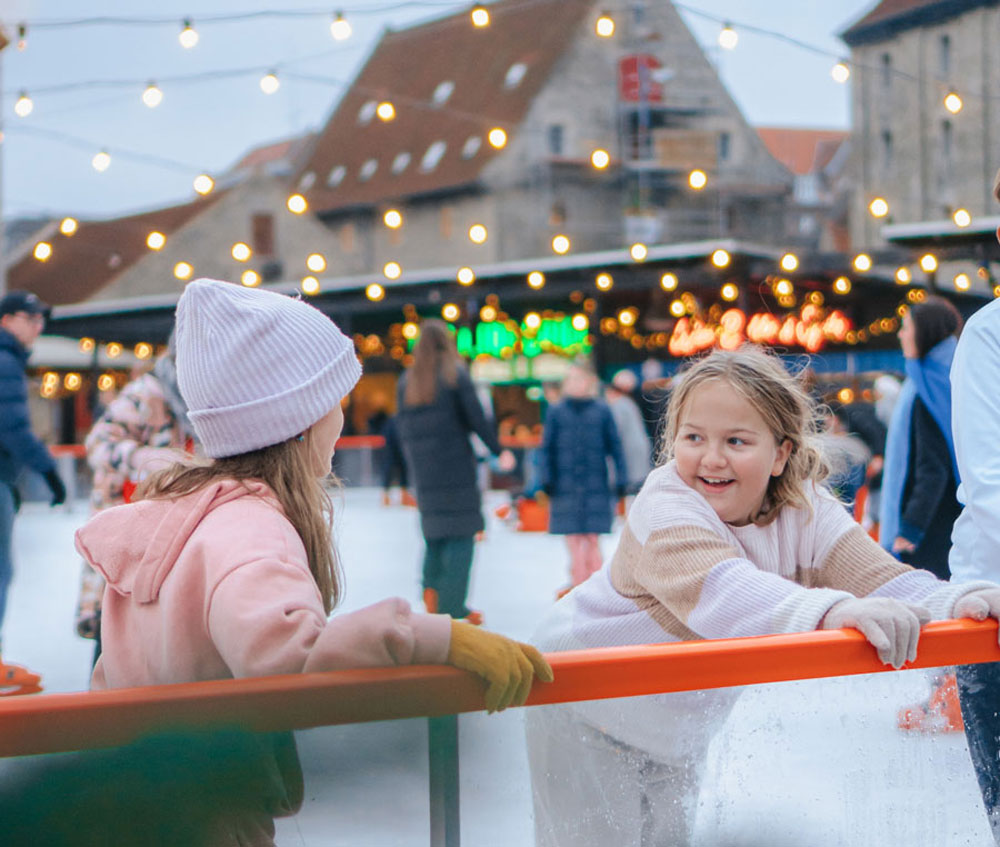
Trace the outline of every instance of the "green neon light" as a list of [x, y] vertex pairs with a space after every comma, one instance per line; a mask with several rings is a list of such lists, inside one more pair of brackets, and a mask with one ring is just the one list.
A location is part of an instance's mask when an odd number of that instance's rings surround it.
[[[588, 329], [578, 330], [573, 327], [571, 318], [565, 317], [557, 319], [543, 319], [537, 330], [532, 330], [523, 324], [519, 326], [497, 321], [477, 323], [475, 330], [465, 326], [456, 329], [450, 324], [449, 328], [455, 335], [458, 352], [463, 356], [471, 359], [485, 355], [494, 358], [507, 358], [518, 354], [530, 359], [547, 352], [570, 356], [588, 354], [592, 347], [587, 342]], [[408, 349], [412, 350], [417, 339], [410, 339]]]

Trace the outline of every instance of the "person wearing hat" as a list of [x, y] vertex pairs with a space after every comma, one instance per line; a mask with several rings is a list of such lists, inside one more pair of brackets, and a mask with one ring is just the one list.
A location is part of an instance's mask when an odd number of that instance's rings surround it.
[[[15, 482], [23, 468], [28, 467], [43, 476], [52, 493], [51, 505], [55, 506], [65, 502], [66, 489], [56, 469], [55, 461], [44, 444], [31, 431], [28, 407], [27, 384], [25, 372], [31, 348], [44, 326], [48, 308], [34, 293], [14, 289], [0, 298], [0, 606], [0, 636], [13, 569], [12, 554], [12, 534], [14, 518], [20, 502]], [[40, 690], [40, 677], [22, 667], [5, 663], [0, 640], [0, 695], [30, 693]]]
[[[443, 615], [415, 613], [402, 598], [391, 598], [351, 613], [328, 617], [342, 594], [339, 560], [331, 539], [332, 506], [323, 486], [344, 421], [342, 402], [362, 374], [353, 344], [326, 315], [301, 300], [221, 281], [201, 279], [188, 284], [178, 303], [175, 328], [177, 376], [190, 421], [207, 457], [176, 464], [143, 480], [130, 503], [99, 512], [75, 534], [77, 550], [106, 580], [102, 617], [103, 651], [91, 678], [94, 689], [418, 663], [446, 663], [475, 672], [486, 682], [485, 703], [490, 711], [525, 702], [535, 676], [551, 681], [551, 669], [536, 649]], [[288, 785], [294, 787], [297, 759], [282, 758]], [[302, 794], [291, 789], [288, 813], [295, 811]]]

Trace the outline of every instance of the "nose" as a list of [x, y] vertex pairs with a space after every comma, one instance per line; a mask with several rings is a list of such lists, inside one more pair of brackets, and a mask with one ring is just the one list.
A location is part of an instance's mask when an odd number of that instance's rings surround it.
[[706, 466], [715, 468], [724, 466], [726, 463], [726, 459], [721, 448], [721, 444], [715, 441], [709, 441], [702, 457], [702, 464]]

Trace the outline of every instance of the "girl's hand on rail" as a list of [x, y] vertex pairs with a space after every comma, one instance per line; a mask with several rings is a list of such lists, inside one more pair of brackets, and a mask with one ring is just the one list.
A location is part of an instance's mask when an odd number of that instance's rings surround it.
[[484, 679], [487, 684], [485, 703], [489, 712], [502, 710], [510, 705], [523, 705], [528, 696], [535, 676], [545, 682], [553, 681], [552, 669], [538, 650], [530, 645], [521, 643], [461, 621], [452, 621], [448, 663], [460, 668], [472, 671]]
[[915, 660], [920, 630], [923, 625], [930, 621], [931, 615], [927, 609], [889, 598], [866, 597], [841, 600], [826, 613], [821, 625], [821, 629], [832, 629], [849, 627], [858, 629], [875, 648], [881, 661], [898, 669], [906, 662]]
[[[967, 617], [978, 621], [982, 621], [989, 617], [1000, 619], [1000, 587], [979, 589], [969, 593], [960, 598], [955, 602], [952, 613], [954, 618]], [[1000, 629], [998, 629], [998, 642], [1000, 642]]]

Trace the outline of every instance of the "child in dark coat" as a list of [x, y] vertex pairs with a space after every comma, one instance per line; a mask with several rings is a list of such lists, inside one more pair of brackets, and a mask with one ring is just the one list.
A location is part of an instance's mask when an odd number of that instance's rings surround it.
[[[611, 530], [614, 502], [613, 495], [623, 496], [627, 478], [624, 455], [612, 414], [606, 403], [596, 398], [597, 378], [587, 367], [575, 365], [568, 372], [563, 384], [563, 399], [549, 410], [545, 424], [540, 474], [542, 490], [550, 497], [550, 533], [565, 535], [569, 551], [572, 586], [579, 585], [600, 568], [603, 562], [597, 535]], [[615, 471], [613, 489], [608, 474], [608, 457], [613, 460]]]

